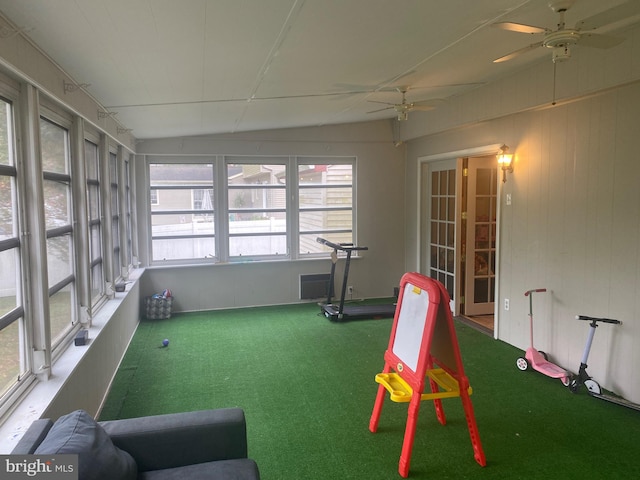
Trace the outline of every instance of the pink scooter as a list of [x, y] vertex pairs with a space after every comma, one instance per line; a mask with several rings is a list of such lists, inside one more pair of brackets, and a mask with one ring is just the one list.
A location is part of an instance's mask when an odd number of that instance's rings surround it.
[[559, 378], [564, 386], [569, 386], [571, 382], [571, 374], [560, 367], [548, 361], [546, 353], [536, 350], [533, 346], [533, 323], [532, 298], [534, 292], [547, 292], [546, 288], [528, 290], [524, 295], [529, 297], [529, 303], [530, 309], [529, 316], [530, 328], [531, 346], [525, 351], [525, 357], [519, 357], [516, 362], [517, 368], [523, 371], [528, 370], [530, 366], [535, 370], [540, 372], [552, 378]]

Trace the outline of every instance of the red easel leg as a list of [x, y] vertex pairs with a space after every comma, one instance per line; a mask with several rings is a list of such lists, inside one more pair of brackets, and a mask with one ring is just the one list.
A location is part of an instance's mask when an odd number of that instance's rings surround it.
[[[477, 463], [482, 466], [486, 466], [486, 461], [485, 454], [482, 447], [472, 404], [466, 387], [464, 390], [461, 390], [460, 395], [463, 405], [467, 422], [472, 445], [474, 452], [474, 457]], [[468, 385], [468, 381], [464, 383]]]
[[383, 385], [379, 385], [377, 394], [372, 414], [370, 419], [369, 430], [374, 434], [377, 430], [378, 424], [381, 412], [386, 394], [386, 390]]
[[[433, 400], [437, 418], [440, 424], [446, 425], [446, 418], [442, 404], [442, 400], [438, 399]], [[431, 388], [432, 393], [438, 392], [439, 388], [437, 384], [434, 380], [430, 378], [429, 381]]]
[[[374, 433], [377, 431], [378, 424], [381, 412], [386, 394], [386, 390], [384, 386], [380, 384], [378, 388], [377, 394], [374, 405], [373, 411], [370, 419], [369, 430]], [[386, 363], [385, 364], [382, 373], [388, 373], [391, 371], [391, 367]]]
[[408, 408], [408, 415], [401, 455], [399, 463], [399, 473], [404, 479], [408, 476], [412, 451], [421, 400], [421, 394], [414, 392]]

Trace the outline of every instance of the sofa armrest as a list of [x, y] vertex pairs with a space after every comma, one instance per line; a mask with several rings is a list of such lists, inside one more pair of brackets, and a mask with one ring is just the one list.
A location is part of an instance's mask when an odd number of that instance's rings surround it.
[[169, 414], [100, 422], [116, 446], [130, 453], [137, 463], [139, 471], [147, 471], [178, 467], [193, 464], [228, 459], [247, 458], [246, 422], [243, 410], [236, 408], [229, 408]]
[[53, 421], [49, 419], [37, 419], [29, 427], [13, 449], [12, 454], [27, 455], [33, 454], [36, 449], [45, 438], [53, 425]]

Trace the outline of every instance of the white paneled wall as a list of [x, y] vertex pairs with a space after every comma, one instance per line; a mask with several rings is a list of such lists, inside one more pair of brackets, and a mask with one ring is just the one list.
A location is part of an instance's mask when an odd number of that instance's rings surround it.
[[550, 292], [534, 296], [535, 346], [551, 355], [555, 362], [577, 372], [588, 331], [588, 323], [574, 320], [576, 314], [612, 317], [625, 322], [620, 326], [604, 324], [597, 330], [589, 361], [589, 372], [602, 386], [640, 404], [640, 382], [635, 367], [640, 362], [640, 333], [640, 112], [640, 32], [636, 30], [628, 33], [628, 41], [613, 50], [577, 54], [558, 68], [558, 96], [562, 101], [552, 107], [549, 101], [548, 66], [542, 64], [508, 80], [457, 98], [455, 108], [442, 113], [445, 130], [428, 132], [434, 121], [413, 125], [414, 133], [422, 128], [425, 135], [409, 142], [407, 172], [407, 268], [417, 268], [416, 222], [419, 196], [414, 181], [420, 157], [498, 143], [507, 143], [516, 154], [514, 173], [509, 175], [502, 193], [511, 193], [512, 205], [502, 203], [500, 225], [499, 306], [504, 298], [510, 298], [510, 311], [498, 310], [498, 338], [523, 349], [529, 346], [528, 317], [528, 300], [523, 294], [527, 289], [546, 287]]

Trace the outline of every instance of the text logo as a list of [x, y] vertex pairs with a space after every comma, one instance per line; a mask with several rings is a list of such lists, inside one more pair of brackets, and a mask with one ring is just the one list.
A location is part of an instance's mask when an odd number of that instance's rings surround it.
[[78, 455], [70, 454], [62, 454], [58, 455], [0, 455], [0, 480], [44, 479], [51, 480], [78, 480]]

